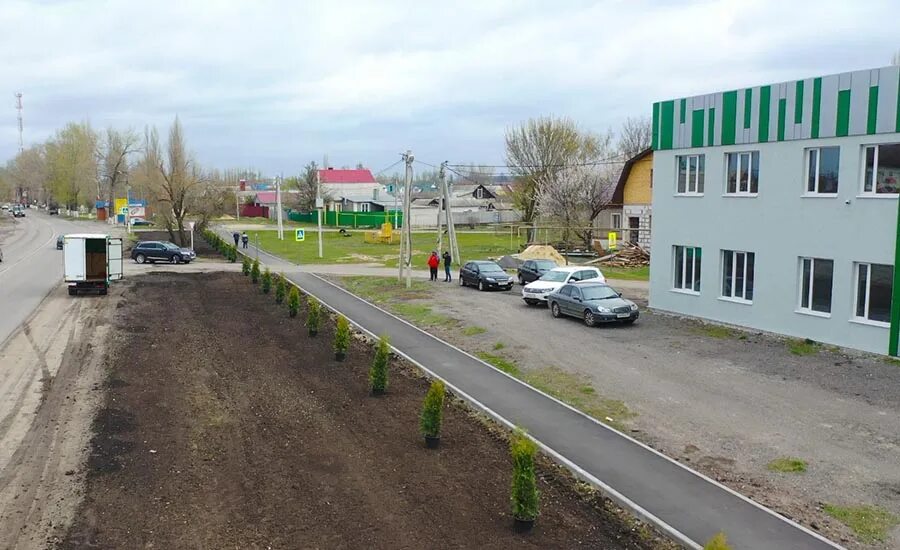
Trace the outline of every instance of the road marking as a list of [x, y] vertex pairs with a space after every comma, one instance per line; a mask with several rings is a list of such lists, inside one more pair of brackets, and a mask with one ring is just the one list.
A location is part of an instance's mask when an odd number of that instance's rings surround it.
[[20, 263], [28, 259], [46, 247], [56, 236], [56, 235], [49, 223], [38, 218], [32, 218], [47, 226], [51, 232], [49, 239], [40, 246], [18, 260], [14, 263], [6, 266], [4, 262], [4, 269], [0, 273], [0, 277]]

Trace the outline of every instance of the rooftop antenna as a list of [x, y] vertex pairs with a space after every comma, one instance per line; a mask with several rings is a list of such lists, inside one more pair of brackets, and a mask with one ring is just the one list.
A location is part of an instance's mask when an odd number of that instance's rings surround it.
[[19, 149], [20, 153], [24, 151], [23, 128], [23, 108], [22, 99], [23, 95], [20, 91], [15, 93], [16, 101], [17, 117], [18, 127]]

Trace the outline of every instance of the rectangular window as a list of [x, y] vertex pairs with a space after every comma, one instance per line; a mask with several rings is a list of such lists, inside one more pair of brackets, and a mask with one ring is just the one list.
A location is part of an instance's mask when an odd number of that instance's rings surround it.
[[618, 213], [613, 213], [611, 216], [612, 229], [621, 229], [622, 225], [622, 215]]
[[900, 193], [900, 154], [900, 144], [884, 144], [863, 147], [865, 160], [862, 187], [862, 194], [875, 196], [896, 194]]
[[758, 150], [751, 152], [726, 153], [726, 194], [731, 195], [737, 195], [752, 196], [758, 194], [759, 156]]
[[838, 190], [838, 183], [840, 152], [840, 147], [824, 147], [822, 148], [813, 148], [806, 151], [807, 157], [806, 194], [836, 194]]
[[726, 298], [748, 301], [752, 301], [753, 297], [755, 253], [723, 250], [723, 273], [722, 296]]
[[890, 321], [890, 313], [892, 293], [893, 269], [892, 265], [859, 263], [856, 266], [856, 293], [855, 316], [858, 319], [872, 321], [888, 325]]
[[704, 191], [705, 169], [705, 155], [685, 155], [676, 157], [677, 169], [677, 182], [676, 193], [680, 195], [702, 195]]
[[831, 313], [833, 268], [833, 260], [814, 258], [801, 258], [800, 300], [799, 309], [805, 311], [810, 311], [822, 313]]
[[361, 203], [360, 206], [360, 212], [369, 212], [370, 210], [370, 204], [368, 203]]
[[701, 267], [701, 248], [697, 247], [676, 246], [674, 247], [674, 264], [673, 268], [674, 276], [674, 289], [685, 290], [699, 293], [700, 289]]

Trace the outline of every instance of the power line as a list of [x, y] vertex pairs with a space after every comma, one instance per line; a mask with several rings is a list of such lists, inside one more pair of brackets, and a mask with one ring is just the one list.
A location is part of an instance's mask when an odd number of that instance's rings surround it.
[[374, 175], [377, 176], [390, 169], [404, 162], [404, 158], [401, 158], [401, 159], [397, 161], [389, 166], [375, 173]]

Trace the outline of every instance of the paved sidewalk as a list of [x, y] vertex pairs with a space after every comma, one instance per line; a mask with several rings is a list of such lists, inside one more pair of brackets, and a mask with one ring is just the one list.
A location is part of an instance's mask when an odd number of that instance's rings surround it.
[[444, 380], [458, 392], [487, 408], [489, 412], [511, 424], [524, 427], [549, 452], [597, 485], [622, 505], [668, 532], [685, 544], [697, 548], [719, 531], [725, 532], [734, 549], [819, 549], [839, 547], [691, 470], [620, 433], [541, 393], [464, 352], [389, 314], [315, 275], [298, 270], [294, 265], [261, 251], [259, 259], [280, 271], [306, 291], [345, 315], [356, 324], [373, 334], [388, 334], [395, 349]]

